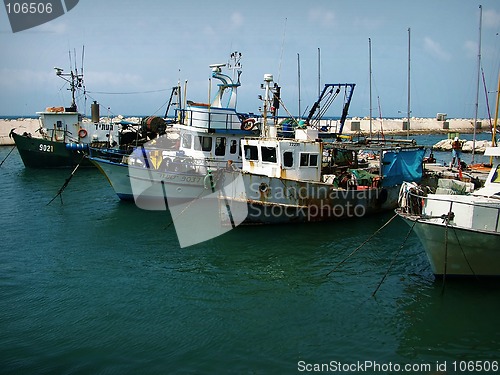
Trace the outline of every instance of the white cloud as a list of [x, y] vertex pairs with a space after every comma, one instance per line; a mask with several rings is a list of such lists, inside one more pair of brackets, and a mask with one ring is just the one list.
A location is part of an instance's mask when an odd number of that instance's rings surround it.
[[468, 57], [473, 57], [478, 55], [478, 43], [473, 41], [466, 41], [464, 44], [464, 49]]
[[233, 27], [238, 28], [242, 26], [244, 22], [244, 18], [241, 13], [237, 12], [234, 12], [231, 16], [231, 23]]
[[378, 18], [373, 16], [369, 16], [371, 17], [356, 17], [352, 22], [353, 27], [355, 27], [359, 29], [372, 30], [376, 30], [381, 28], [386, 23], [384, 19], [381, 17]]
[[309, 11], [309, 13], [308, 17], [310, 22], [316, 23], [324, 27], [330, 27], [334, 25], [335, 18], [335, 14], [333, 12], [325, 10], [325, 9], [318, 8], [314, 8]]
[[28, 70], [30, 69], [20, 69], [2, 68], [0, 71], [0, 78], [1, 86], [2, 90], [13, 90], [17, 91], [19, 87], [24, 87], [29, 86], [38, 88], [50, 83], [54, 81], [55, 74], [51, 72]]
[[496, 12], [494, 9], [490, 9], [483, 12], [483, 22], [485, 26], [486, 27], [495, 28], [500, 27], [500, 13]]
[[452, 58], [451, 57], [449, 53], [445, 51], [439, 43], [435, 41], [428, 37], [424, 37], [424, 50], [431, 54], [433, 56], [441, 60], [448, 61]]
[[67, 32], [68, 30], [68, 25], [64, 22], [59, 22], [54, 20], [45, 23], [37, 27], [37, 31], [41, 32], [57, 34], [63, 34]]
[[[208, 25], [203, 28], [203, 34], [209, 37], [213, 37], [217, 35], [216, 31], [214, 29], [211, 25]], [[185, 35], [188, 37], [189, 37], [189, 35]]]

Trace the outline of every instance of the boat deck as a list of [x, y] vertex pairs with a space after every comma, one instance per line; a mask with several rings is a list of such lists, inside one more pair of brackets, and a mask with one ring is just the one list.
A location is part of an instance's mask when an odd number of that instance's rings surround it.
[[[425, 178], [424, 181], [437, 179], [442, 178], [455, 179], [460, 180], [460, 171], [456, 168], [450, 168], [437, 163], [424, 163], [424, 174]], [[472, 182], [477, 186], [475, 187], [483, 186], [486, 180], [490, 170], [489, 168], [482, 168], [472, 169], [468, 168], [462, 171], [462, 176], [461, 180], [465, 182]]]

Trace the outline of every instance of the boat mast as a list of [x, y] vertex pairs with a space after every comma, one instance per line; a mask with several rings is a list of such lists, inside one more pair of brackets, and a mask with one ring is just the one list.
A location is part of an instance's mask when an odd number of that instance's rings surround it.
[[372, 76], [371, 55], [371, 38], [368, 38], [369, 46], [369, 131], [370, 139], [372, 136]]
[[321, 69], [320, 60], [321, 62], [320, 48], [318, 48], [318, 97], [319, 97], [321, 90]]
[[380, 101], [380, 97], [378, 96], [377, 95], [378, 109], [379, 113], [380, 125], [382, 139], [386, 139], [385, 138], [383, 131], [383, 119], [381, 109]]
[[411, 109], [410, 106], [411, 101], [410, 100], [410, 91], [411, 93], [410, 86], [410, 78], [411, 58], [411, 30], [412, 29], [408, 28], [408, 85], [407, 83], [408, 88], [407, 109], [407, 138], [409, 138], [410, 122]]
[[69, 51], [70, 69], [71, 69], [69, 73], [63, 73], [64, 71], [62, 68], [54, 67], [57, 76], [69, 83], [72, 99], [70, 107], [72, 111], [77, 112], [76, 98], [75, 94], [77, 89], [84, 88], [83, 75], [83, 51], [82, 54], [82, 73], [79, 74], [76, 65], [76, 55], [75, 58], [75, 69], [73, 70], [71, 58], [71, 51]]
[[264, 137], [272, 138], [276, 138], [277, 134], [276, 126], [273, 121], [271, 125], [268, 121], [268, 114], [272, 106], [273, 100], [272, 98], [275, 98], [275, 94], [271, 87], [271, 83], [273, 82], [273, 74], [264, 74], [264, 83], [263, 87], [265, 90], [263, 101], [263, 131]]
[[475, 110], [475, 114], [473, 126], [473, 138], [472, 155], [472, 159], [471, 163], [474, 164], [475, 151], [476, 131], [476, 127], [478, 115], [478, 111], [479, 89], [480, 74], [481, 66], [481, 40], [482, 18], [482, 5], [479, 5], [480, 14], [479, 19], [479, 34], [478, 55], [478, 59], [477, 82], [476, 93]]
[[[492, 132], [492, 146], [495, 147], [497, 146], [496, 137], [496, 130], [498, 122], [498, 118], [500, 102], [500, 72], [499, 70], [498, 83], [496, 101], [495, 117]], [[491, 166], [493, 162], [493, 158], [491, 155], [490, 160], [490, 161]]]
[[301, 117], [301, 87], [300, 82], [301, 84], [300, 73], [300, 55], [301, 54], [297, 53], [297, 59], [298, 77], [298, 119], [302, 118]]

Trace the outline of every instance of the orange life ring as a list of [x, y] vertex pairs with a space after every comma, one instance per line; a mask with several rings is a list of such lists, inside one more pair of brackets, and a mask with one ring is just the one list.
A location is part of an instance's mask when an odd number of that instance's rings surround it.
[[211, 105], [212, 104], [206, 103], [200, 103], [196, 102], [188, 101], [188, 105], [190, 106], [203, 107], [210, 107]]
[[55, 113], [64, 112], [65, 108], [63, 107], [47, 107], [46, 110], [46, 112], [50, 112]]
[[250, 118], [243, 121], [241, 127], [242, 130], [251, 130], [254, 128], [256, 120], [252, 118]]
[[88, 134], [86, 129], [82, 128], [81, 127], [78, 133], [79, 138], [85, 138], [87, 135]]

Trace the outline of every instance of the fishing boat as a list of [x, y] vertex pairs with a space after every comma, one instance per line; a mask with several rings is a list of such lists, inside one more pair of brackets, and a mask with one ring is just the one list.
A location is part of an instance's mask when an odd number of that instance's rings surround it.
[[[263, 105], [263, 133], [262, 137], [246, 138], [242, 140], [242, 169], [238, 171], [225, 171], [225, 177], [220, 181], [236, 181], [235, 174], [241, 177], [240, 182], [231, 184], [231, 188], [219, 188], [221, 201], [230, 203], [236, 208], [238, 204], [249, 213], [244, 222], [248, 224], [259, 224], [324, 221], [363, 216], [396, 208], [400, 185], [404, 180], [419, 181], [422, 177], [422, 162], [425, 149], [405, 140], [394, 144], [371, 142], [339, 142], [355, 84], [326, 84], [318, 99], [313, 105], [304, 125], [294, 127], [294, 138], [285, 138], [278, 136], [277, 119], [267, 115], [275, 99], [272, 74], [265, 74], [264, 79], [265, 98]], [[343, 97], [339, 131], [333, 135], [321, 130], [319, 119], [337, 97]], [[361, 151], [377, 154], [375, 159], [363, 162], [357, 158]], [[223, 222], [231, 222], [231, 217], [224, 203], [221, 212]]]
[[34, 133], [17, 133], [13, 128], [9, 134], [14, 140], [20, 155], [25, 166], [31, 168], [54, 168], [73, 167], [80, 164], [90, 166], [92, 165], [84, 157], [90, 143], [100, 147], [117, 144], [119, 127], [117, 124], [100, 122], [99, 115], [99, 105], [96, 101], [91, 105], [92, 115], [92, 121], [84, 121], [83, 115], [78, 112], [75, 95], [77, 91], [84, 88], [83, 75], [75, 69], [68, 73], [64, 73], [63, 69], [55, 67], [57, 76], [69, 83], [69, 89], [73, 95], [70, 107], [49, 107], [41, 112], [36, 112], [39, 116], [40, 126]]
[[[100, 149], [90, 148], [90, 159], [106, 177], [120, 199], [125, 200], [132, 200], [141, 207], [147, 209], [164, 209], [167, 198], [181, 201], [198, 198], [211, 190], [206, 187], [211, 185], [214, 171], [226, 167], [229, 160], [235, 166], [241, 166], [240, 140], [245, 136], [254, 135], [259, 130], [255, 117], [237, 112], [237, 90], [240, 85], [241, 65], [241, 53], [234, 52], [227, 64], [210, 64], [211, 77], [219, 81], [217, 92], [213, 101], [206, 103], [187, 101], [183, 105], [180, 83], [174, 92], [178, 106], [174, 117], [175, 121], [171, 125], [171, 131], [123, 155], [113, 150], [107, 153]], [[221, 72], [224, 67], [234, 70], [233, 77]], [[209, 97], [211, 88], [209, 83]]]
[[[399, 207], [396, 211], [399, 216], [410, 225], [421, 241], [428, 257], [433, 273], [438, 276], [500, 276], [500, 146], [486, 147], [485, 155], [490, 157], [491, 168], [483, 187], [466, 194], [452, 194], [448, 191], [444, 191], [445, 194], [428, 194], [420, 187], [413, 184], [405, 184], [401, 187]], [[500, 91], [497, 94], [497, 100], [492, 144], [496, 144], [495, 136], [498, 118]], [[500, 90], [500, 74], [497, 87]]]
[[434, 274], [440, 276], [448, 275], [463, 276], [500, 276], [500, 147], [491, 147], [486, 149], [485, 155], [494, 157], [495, 163], [488, 176], [484, 187], [474, 191], [468, 195], [444, 194], [429, 194], [425, 196], [417, 186], [405, 184], [401, 190], [400, 206], [396, 211], [401, 218], [409, 224], [422, 242]]

